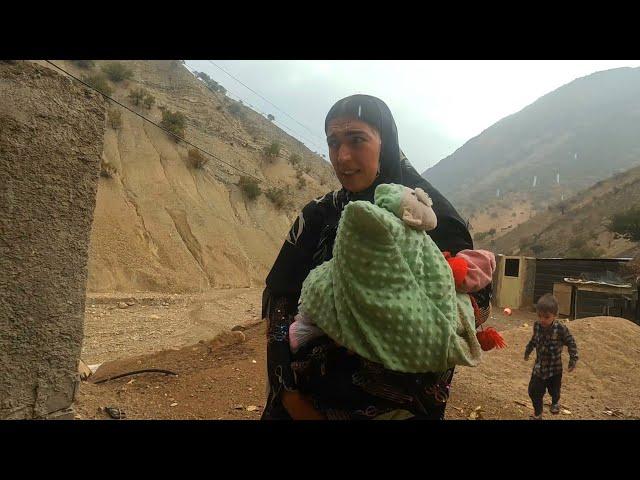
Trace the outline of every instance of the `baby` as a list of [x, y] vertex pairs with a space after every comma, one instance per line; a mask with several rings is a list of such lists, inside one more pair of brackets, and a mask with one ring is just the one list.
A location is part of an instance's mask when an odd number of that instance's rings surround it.
[[490, 252], [479, 250], [463, 250], [454, 257], [447, 253], [442, 254], [427, 233], [438, 225], [429, 196], [420, 187], [413, 190], [402, 185], [384, 184], [375, 189], [375, 204], [358, 200], [347, 205], [340, 221], [335, 243], [333, 259], [322, 264], [311, 272], [303, 285], [298, 314], [289, 329], [291, 351], [294, 355], [315, 339], [327, 335], [338, 344], [372, 362], [376, 362], [393, 371], [414, 373], [443, 371], [456, 365], [474, 366], [480, 361], [480, 349], [488, 349], [476, 339], [475, 329], [483, 320], [477, 318], [478, 312], [469, 294], [482, 289], [490, 283], [496, 260]]

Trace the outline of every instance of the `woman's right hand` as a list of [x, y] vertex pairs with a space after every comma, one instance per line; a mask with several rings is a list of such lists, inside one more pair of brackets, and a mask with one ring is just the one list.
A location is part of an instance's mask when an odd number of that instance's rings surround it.
[[312, 402], [309, 398], [297, 391], [285, 391], [282, 392], [282, 403], [293, 420], [325, 420], [326, 418], [314, 407]]

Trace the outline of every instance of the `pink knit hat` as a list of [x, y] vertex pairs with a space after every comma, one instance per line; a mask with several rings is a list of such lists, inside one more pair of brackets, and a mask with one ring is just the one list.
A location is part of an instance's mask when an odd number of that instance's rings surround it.
[[467, 274], [458, 291], [467, 293], [476, 292], [487, 286], [492, 280], [492, 276], [496, 266], [495, 257], [493, 253], [485, 250], [463, 250], [457, 253], [456, 257], [466, 260], [468, 268]]

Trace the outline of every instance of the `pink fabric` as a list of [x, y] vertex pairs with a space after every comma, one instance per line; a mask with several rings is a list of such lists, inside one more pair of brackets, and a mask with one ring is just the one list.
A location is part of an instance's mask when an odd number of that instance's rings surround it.
[[460, 292], [467, 293], [476, 292], [487, 286], [492, 280], [492, 276], [496, 266], [495, 257], [493, 253], [485, 250], [462, 250], [455, 256], [465, 259], [468, 264], [468, 271], [466, 276], [459, 289]]
[[317, 337], [324, 335], [324, 332], [318, 327], [308, 318], [298, 313], [294, 318], [294, 322], [292, 322], [289, 328], [289, 342], [292, 353], [296, 353], [304, 344]]

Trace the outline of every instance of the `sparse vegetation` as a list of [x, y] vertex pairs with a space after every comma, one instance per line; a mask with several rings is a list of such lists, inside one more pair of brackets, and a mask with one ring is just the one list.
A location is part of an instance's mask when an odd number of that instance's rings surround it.
[[[486, 239], [488, 237], [492, 235], [491, 230], [489, 231], [483, 232], [479, 232], [476, 234], [474, 234], [474, 237], [476, 241], [482, 241]], [[491, 229], [493, 230], [493, 233], [495, 233], [495, 229]]]
[[275, 158], [279, 156], [281, 150], [281, 146], [279, 142], [275, 141], [270, 144], [270, 145], [265, 147], [265, 153], [267, 157]]
[[131, 90], [128, 96], [128, 97], [134, 105], [138, 106], [143, 100], [147, 94], [146, 90], [142, 88], [136, 88], [138, 89]]
[[306, 187], [307, 183], [306, 179], [305, 179], [301, 170], [296, 170], [297, 186], [298, 189], [302, 189]]
[[241, 176], [238, 184], [245, 195], [251, 200], [257, 198], [262, 192], [257, 180], [251, 177], [245, 176]]
[[155, 98], [153, 95], [149, 94], [147, 94], [144, 98], [143, 102], [145, 106], [147, 109], [151, 109], [151, 108], [155, 102]]
[[282, 188], [272, 187], [265, 191], [265, 195], [277, 208], [281, 209], [285, 206], [286, 202], [286, 191]]
[[210, 89], [215, 92], [219, 92], [222, 87], [221, 86], [218, 82], [210, 78], [209, 75], [203, 72], [194, 72], [197, 78], [201, 79], [206, 86]]
[[228, 110], [231, 114], [236, 115], [240, 114], [242, 112], [242, 108], [240, 104], [236, 102], [233, 102], [228, 108]]
[[544, 247], [543, 246], [538, 244], [534, 244], [529, 247], [533, 254], [537, 256], [544, 251]]
[[607, 228], [612, 232], [616, 233], [634, 242], [640, 242], [640, 207], [634, 207], [624, 212], [614, 215], [611, 219], [610, 223]]
[[[167, 109], [163, 109], [162, 114], [162, 120], [159, 124], [174, 134], [183, 138], [184, 134], [186, 125], [186, 117], [182, 113], [178, 112], [173, 112]], [[174, 137], [177, 143], [179, 139]]]
[[115, 108], [113, 108], [108, 111], [108, 119], [110, 124], [113, 129], [119, 129], [121, 126], [121, 111]]
[[289, 161], [291, 165], [296, 166], [302, 161], [302, 157], [300, 155], [293, 153], [292, 153], [289, 158]]
[[204, 156], [200, 151], [194, 148], [190, 148], [188, 152], [188, 163], [191, 168], [196, 169], [201, 169], [209, 162], [209, 158]]
[[491, 229], [487, 232], [489, 236], [495, 235], [496, 231], [496, 230], [497, 229], [493, 228]]
[[100, 176], [104, 178], [111, 178], [117, 174], [118, 173], [117, 168], [108, 162], [103, 159], [102, 158], [101, 163]]
[[96, 73], [94, 74], [82, 76], [82, 80], [89, 85], [102, 93], [107, 95], [111, 95], [112, 89], [109, 83], [107, 78], [104, 74], [100, 73]]
[[133, 78], [133, 71], [129, 67], [124, 64], [120, 62], [108, 62], [102, 66], [101, 71], [112, 81], [117, 83]]
[[275, 118], [272, 114], [268, 114], [267, 117], [269, 121], [274, 121], [275, 119]]
[[86, 69], [90, 69], [94, 67], [95, 63], [93, 60], [72, 60], [71, 62], [76, 66], [79, 68]]

